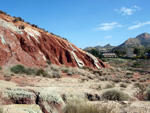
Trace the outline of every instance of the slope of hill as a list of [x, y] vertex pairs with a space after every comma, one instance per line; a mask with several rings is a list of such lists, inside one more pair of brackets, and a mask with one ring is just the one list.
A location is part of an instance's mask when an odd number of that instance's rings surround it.
[[69, 66], [74, 67], [78, 66], [80, 67], [85, 66], [95, 68], [102, 68], [109, 67], [106, 65], [101, 61], [90, 54], [85, 52], [66, 40], [59, 37], [53, 34], [37, 28], [36, 25], [32, 26], [30, 24], [26, 23], [19, 18], [9, 16], [5, 14], [1, 13], [0, 16], [0, 66], [9, 67], [16, 64], [22, 64], [26, 66], [32, 67], [37, 66], [45, 66], [47, 60], [50, 60], [53, 64]]

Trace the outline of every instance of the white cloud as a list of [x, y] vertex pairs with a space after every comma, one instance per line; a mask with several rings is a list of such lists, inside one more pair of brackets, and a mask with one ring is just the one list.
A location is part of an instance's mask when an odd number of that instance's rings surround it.
[[135, 5], [136, 6], [134, 6], [131, 8], [121, 7], [121, 9], [115, 9], [115, 11], [122, 14], [123, 15], [129, 15], [127, 16], [134, 14], [136, 12], [141, 10], [141, 8]]
[[109, 30], [120, 27], [124, 27], [122, 25], [116, 22], [111, 22], [113, 23], [103, 23], [99, 25], [101, 26], [93, 29], [96, 30], [101, 30], [105, 31]]
[[140, 22], [135, 25], [129, 27], [128, 30], [132, 30], [137, 29], [146, 25], [150, 25], [150, 21], [146, 21], [148, 22], [140, 23]]
[[112, 36], [106, 36], [103, 38], [108, 39], [112, 38]]

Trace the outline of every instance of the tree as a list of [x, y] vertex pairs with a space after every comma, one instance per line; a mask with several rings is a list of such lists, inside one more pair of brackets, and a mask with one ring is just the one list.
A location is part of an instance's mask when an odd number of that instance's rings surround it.
[[120, 50], [115, 50], [116, 55], [119, 56], [120, 56], [121, 53]]
[[90, 53], [96, 57], [100, 58], [99, 59], [103, 58], [103, 57], [102, 53], [101, 55], [99, 51], [95, 49], [92, 49], [88, 52]]
[[99, 57], [100, 54], [98, 53], [100, 52], [95, 49], [92, 49], [90, 52], [91, 54], [97, 57]]
[[136, 48], [134, 48], [134, 54], [139, 55], [140, 55], [141, 51], [140, 53], [140, 49]]

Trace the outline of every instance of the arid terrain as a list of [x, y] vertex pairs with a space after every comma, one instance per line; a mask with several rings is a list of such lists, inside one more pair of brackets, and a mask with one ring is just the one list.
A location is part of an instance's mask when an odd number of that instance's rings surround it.
[[0, 80], [1, 78], [0, 87], [1, 96], [0, 100], [1, 108], [3, 111], [3, 113], [43, 113], [41, 112], [48, 113], [59, 113], [63, 112], [65, 108], [71, 104], [75, 107], [82, 106], [86, 105], [95, 106], [100, 109], [99, 113], [149, 113], [150, 111], [149, 104], [150, 106], [149, 97], [146, 91], [150, 88], [149, 81], [149, 74], [144, 75], [140, 75], [140, 73], [131, 71], [123, 70], [122, 68], [116, 67], [105, 69], [96, 70], [92, 70], [88, 68], [80, 69], [81, 68], [76, 68], [60, 67], [52, 64], [48, 66], [46, 70], [50, 70], [53, 72], [57, 72], [62, 71], [62, 76], [58, 78], [53, 78], [49, 76], [43, 77], [41, 74], [40, 76], [34, 75], [19, 74], [15, 74], [9, 71], [10, 70], [1, 71]]
[[91, 54], [86, 52], [72, 44], [64, 38], [48, 32], [40, 28], [36, 25], [26, 22], [19, 17], [12, 17], [1, 11], [0, 14], [0, 113], [150, 113], [150, 76], [148, 70], [150, 69], [149, 64], [149, 60], [139, 60], [122, 59], [118, 58], [114, 59], [105, 59], [106, 63]]

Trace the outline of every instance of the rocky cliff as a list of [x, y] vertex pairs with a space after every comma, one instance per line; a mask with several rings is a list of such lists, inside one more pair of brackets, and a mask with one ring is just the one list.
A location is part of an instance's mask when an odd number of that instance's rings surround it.
[[9, 67], [16, 64], [22, 64], [29, 67], [40, 66], [45, 66], [47, 60], [50, 60], [53, 64], [69, 66], [74, 67], [80, 67], [85, 66], [95, 68], [102, 68], [109, 67], [106, 65], [101, 61], [90, 54], [85, 52], [66, 40], [59, 37], [51, 33], [49, 33], [41, 29], [36, 28], [36, 27], [22, 21], [17, 18], [6, 15], [1, 13], [0, 16], [0, 66]]

